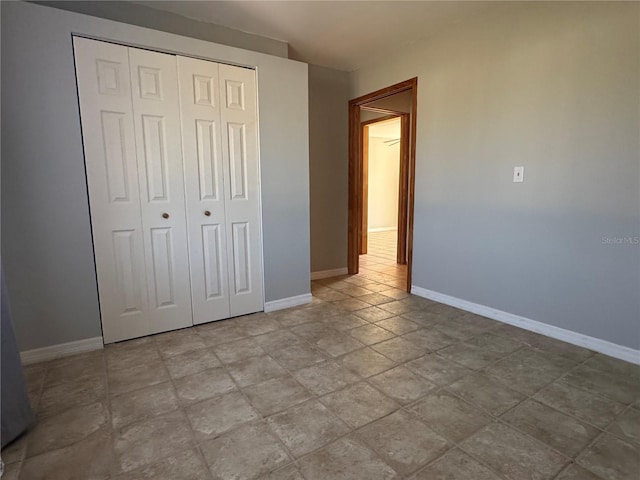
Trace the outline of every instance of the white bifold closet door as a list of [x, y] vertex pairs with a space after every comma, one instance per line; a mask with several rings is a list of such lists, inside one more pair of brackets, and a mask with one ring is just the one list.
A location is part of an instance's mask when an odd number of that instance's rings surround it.
[[74, 37], [76, 66], [104, 341], [108, 343], [263, 310], [262, 261], [257, 140], [255, 76], [252, 70]]
[[257, 124], [255, 76], [252, 70], [178, 56], [184, 147], [184, 162], [187, 198], [187, 213], [189, 228], [194, 324], [257, 311], [263, 309], [262, 282], [262, 254], [260, 232], [259, 173], [257, 145]]

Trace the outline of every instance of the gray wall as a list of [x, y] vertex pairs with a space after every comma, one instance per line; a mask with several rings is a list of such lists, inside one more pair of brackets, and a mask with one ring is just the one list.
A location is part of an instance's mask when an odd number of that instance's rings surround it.
[[348, 141], [348, 73], [332, 69], [309, 65], [309, 87], [310, 189], [311, 219], [311, 272], [344, 268], [347, 264]]
[[[419, 76], [413, 284], [425, 288], [628, 347], [640, 348], [640, 231], [640, 100], [640, 4], [616, 2], [529, 2], [495, 10], [453, 26], [449, 30], [382, 63], [352, 73], [352, 98], [415, 76]], [[602, 238], [635, 237], [636, 245], [606, 244]], [[525, 183], [512, 183], [513, 166], [525, 165]]]
[[2, 120], [2, 256], [18, 341], [22, 351], [101, 335], [91, 236], [72, 47], [72, 32], [170, 52], [181, 53], [225, 62], [257, 67], [260, 123], [260, 144], [266, 301], [309, 293], [308, 84], [307, 65], [285, 59], [27, 3], [2, 2]]
[[254, 51], [288, 58], [288, 43], [210, 23], [202, 22], [169, 12], [130, 2], [113, 0], [105, 1], [72, 1], [38, 1], [33, 3], [49, 6], [75, 12], [154, 29], [207, 41]]

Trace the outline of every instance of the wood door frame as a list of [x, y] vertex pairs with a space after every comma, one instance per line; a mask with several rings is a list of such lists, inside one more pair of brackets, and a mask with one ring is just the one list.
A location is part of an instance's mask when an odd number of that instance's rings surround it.
[[[360, 119], [360, 111], [363, 106], [367, 109], [372, 110], [365, 104], [399, 93], [407, 91], [412, 91], [412, 109], [403, 127], [403, 133], [408, 133], [408, 144], [405, 149], [406, 171], [401, 172], [401, 179], [402, 203], [407, 205], [402, 210], [402, 214], [406, 219], [406, 244], [407, 282], [406, 289], [410, 292], [411, 286], [415, 183], [416, 124], [417, 108], [417, 88], [418, 78], [413, 78], [359, 97], [349, 101], [349, 181], [348, 222], [348, 274], [355, 274], [359, 273], [359, 253], [361, 248], [363, 208], [363, 130]], [[374, 106], [379, 113], [400, 113], [389, 110], [383, 112]]]

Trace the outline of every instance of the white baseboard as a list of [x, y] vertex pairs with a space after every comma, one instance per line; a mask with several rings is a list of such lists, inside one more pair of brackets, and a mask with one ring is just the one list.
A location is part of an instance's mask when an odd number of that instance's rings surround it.
[[311, 272], [311, 280], [316, 280], [338, 276], [347, 274], [348, 272], [347, 266], [342, 268], [321, 271]]
[[304, 294], [268, 302], [265, 302], [264, 307], [264, 312], [270, 312], [302, 305], [306, 304], [311, 303], [312, 299], [311, 293], [306, 293], [308, 294]]
[[412, 285], [411, 292], [412, 294], [442, 303], [498, 321], [582, 347], [590, 349], [603, 354], [636, 364], [640, 364], [640, 351], [604, 340], [582, 334], [506, 312], [451, 296]]
[[387, 231], [396, 231], [397, 229], [397, 227], [379, 227], [377, 228], [371, 228], [367, 230], [370, 233], [382, 232]]
[[103, 349], [103, 339], [101, 336], [46, 347], [25, 351], [20, 353], [21, 361], [25, 365], [51, 360], [75, 354]]

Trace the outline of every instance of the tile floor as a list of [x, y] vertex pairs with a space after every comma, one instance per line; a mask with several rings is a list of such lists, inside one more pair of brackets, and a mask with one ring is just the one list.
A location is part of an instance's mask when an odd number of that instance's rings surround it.
[[386, 259], [365, 257], [360, 275], [313, 282], [313, 303], [305, 307], [243, 317], [109, 346], [105, 350], [26, 367], [29, 391], [40, 421], [28, 434], [1, 453], [8, 465], [5, 480], [97, 480], [101, 479], [136, 480], [256, 479], [271, 480], [446, 480], [638, 480], [640, 469], [640, 367], [420, 298], [402, 292], [403, 270]]
[[396, 259], [397, 245], [397, 230], [388, 230], [390, 231], [372, 232], [368, 232], [368, 238], [367, 247], [368, 257], [375, 257], [393, 261]]

